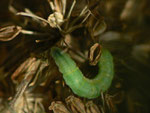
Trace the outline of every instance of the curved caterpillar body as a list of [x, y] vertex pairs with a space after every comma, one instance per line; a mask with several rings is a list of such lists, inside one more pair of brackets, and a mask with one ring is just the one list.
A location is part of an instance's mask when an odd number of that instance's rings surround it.
[[56, 47], [53, 47], [51, 50], [51, 54], [54, 59], [56, 63], [59, 68], [59, 70], [63, 75], [63, 77], [67, 85], [71, 88], [73, 92], [79, 96], [91, 99], [100, 96], [100, 93], [106, 91], [110, 86], [113, 78], [114, 70], [113, 60], [112, 56], [109, 51], [103, 48], [102, 47], [102, 51], [100, 59], [98, 63], [99, 69], [98, 74], [93, 79], [89, 79], [83, 76], [82, 72], [80, 70], [76, 65], [76, 64], [70, 57], [67, 53], [65, 53], [60, 49]]

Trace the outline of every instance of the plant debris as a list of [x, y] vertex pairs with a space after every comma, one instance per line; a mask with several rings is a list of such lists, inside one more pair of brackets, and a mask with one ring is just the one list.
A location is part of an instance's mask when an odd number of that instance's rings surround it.
[[[150, 74], [150, 31], [150, 13], [149, 0], [0, 0], [0, 113], [79, 113], [150, 113], [150, 92], [149, 88]], [[110, 88], [107, 92], [103, 93], [98, 98], [89, 100], [90, 99], [81, 98], [74, 94], [71, 90], [65, 83], [55, 63], [50, 54], [51, 47], [56, 46], [61, 48], [71, 56], [86, 77], [93, 78], [97, 73], [97, 62], [100, 58], [101, 52], [101, 47], [107, 48], [112, 54], [114, 59], [115, 71], [114, 79]]]

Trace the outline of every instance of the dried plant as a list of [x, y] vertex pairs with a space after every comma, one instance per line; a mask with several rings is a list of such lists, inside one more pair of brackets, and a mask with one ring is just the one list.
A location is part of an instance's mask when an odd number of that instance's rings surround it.
[[[149, 25], [150, 13], [149, 0], [102, 0], [24, 0], [0, 0], [0, 79], [0, 113], [52, 113], [50, 112], [59, 113], [150, 113], [149, 105], [150, 95], [149, 84], [150, 76], [149, 78], [150, 70], [149, 62], [150, 60], [150, 40]], [[107, 48], [113, 55], [115, 67], [115, 76], [112, 84], [109, 90], [96, 99], [89, 100], [84, 98], [77, 97], [66, 84], [63, 79], [62, 76], [50, 54], [51, 47], [54, 46], [62, 48], [65, 52], [69, 53], [72, 59], [75, 61], [86, 77], [93, 78], [97, 73], [98, 68], [97, 65], [101, 55], [101, 47]]]

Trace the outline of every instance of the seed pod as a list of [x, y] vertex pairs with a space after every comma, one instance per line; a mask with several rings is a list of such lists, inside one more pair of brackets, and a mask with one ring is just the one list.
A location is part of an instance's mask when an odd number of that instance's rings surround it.
[[100, 44], [96, 43], [90, 48], [90, 49], [88, 57], [89, 57], [89, 59], [90, 65], [91, 65], [95, 66], [99, 61], [99, 59], [101, 55], [101, 48]]
[[52, 102], [50, 108], [49, 106], [49, 110], [53, 110], [54, 113], [70, 113], [63, 103], [60, 101], [58, 101], [54, 102], [56, 101]]
[[0, 28], [0, 41], [9, 41], [13, 39], [21, 32], [22, 28], [20, 26], [16, 26], [12, 25], [13, 26], [9, 26], [2, 28]]
[[96, 104], [95, 104], [91, 101], [90, 101], [86, 103], [86, 112], [89, 113], [101, 113], [99, 109]]
[[70, 107], [73, 112], [74, 113], [79, 113], [77, 112], [82, 113], [86, 113], [85, 108], [85, 106], [83, 102], [78, 98], [73, 96], [69, 96], [66, 100], [67, 105]]

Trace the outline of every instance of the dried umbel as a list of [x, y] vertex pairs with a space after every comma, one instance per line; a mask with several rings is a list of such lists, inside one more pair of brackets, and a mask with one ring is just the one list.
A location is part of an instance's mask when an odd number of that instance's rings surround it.
[[[89, 11], [87, 6], [86, 5], [78, 16], [79, 17], [75, 18], [71, 23], [70, 20], [71, 15], [76, 3], [76, 0], [73, 0], [73, 2], [68, 12], [68, 14], [66, 14], [67, 0], [53, 0], [55, 1], [48, 0], [48, 4], [49, 3], [51, 8], [53, 12], [53, 13], [49, 15], [47, 20], [43, 18], [28, 12], [20, 12], [16, 14], [19, 15], [31, 17], [35, 19], [41, 20], [42, 21], [50, 25], [50, 27], [54, 28], [58, 28], [62, 34], [66, 34], [70, 33], [76, 29], [82, 27], [82, 25], [86, 20], [89, 16], [91, 14], [90, 11]], [[78, 24], [76, 26], [76, 22], [82, 17], [84, 17], [82, 21]]]
[[[111, 83], [113, 76], [113, 66], [112, 57], [110, 53], [107, 50], [103, 49], [102, 52], [102, 58], [100, 59], [103, 59], [99, 65], [100, 66], [102, 70], [95, 78], [95, 79], [90, 80], [84, 77], [83, 75], [74, 62], [70, 57], [66, 57], [68, 55], [64, 54], [61, 54], [62, 52], [55, 49], [52, 54], [52, 55], [57, 63], [59, 58], [63, 58], [65, 57], [67, 59], [71, 65], [72, 66], [68, 66], [65, 61], [64, 65], [62, 61], [59, 61], [60, 65], [58, 65], [61, 71], [63, 70], [64, 71], [63, 75], [67, 74], [68, 75], [68, 77], [64, 77], [67, 84], [70, 86], [74, 93], [80, 96], [88, 98], [95, 98], [99, 96], [101, 92], [107, 90]], [[72, 12], [75, 5], [76, 1], [74, 0], [68, 14], [65, 14], [65, 8], [66, 3], [64, 3], [63, 12], [60, 10], [53, 9], [53, 4], [56, 8], [56, 1], [59, 2], [56, 0], [54, 0], [54, 2], [49, 1], [50, 4], [53, 11], [52, 15], [51, 13], [47, 20], [30, 13], [26, 13], [22, 12], [16, 14], [20, 15], [29, 16], [43, 21], [49, 25], [53, 28], [58, 28], [61, 33], [62, 33], [65, 38], [66, 34], [70, 33], [76, 29], [82, 26], [82, 25], [88, 17], [90, 14], [88, 9], [86, 5], [78, 16], [80, 17], [76, 18], [72, 22], [69, 20]], [[108, 64], [105, 62], [103, 62], [105, 58], [105, 55], [108, 56], [106, 60], [110, 65], [106, 65]], [[108, 72], [108, 73], [103, 70], [105, 68], [111, 69]], [[62, 55], [60, 56], [55, 56], [55, 53], [59, 53]], [[80, 22], [77, 26], [76, 24], [78, 20], [79, 20], [81, 19], [81, 23]], [[63, 64], [66, 69], [63, 69], [61, 65], [61, 63]], [[75, 82], [70, 81], [69, 79], [69, 75], [72, 78], [71, 79]], [[84, 84], [80, 86], [80, 83], [82, 83]], [[94, 92], [90, 92], [91, 89]], [[91, 85], [94, 83], [95, 83], [95, 85]], [[103, 58], [103, 54], [104, 52], [104, 56]], [[73, 83], [75, 84], [71, 84], [71, 82]], [[77, 73], [77, 76], [73, 76], [76, 75]], [[24, 88], [26, 89], [27, 86]], [[59, 6], [58, 4], [59, 8], [61, 5]], [[79, 18], [82, 17], [82, 18], [83, 19]], [[99, 60], [97, 59], [96, 59], [97, 61]], [[71, 72], [68, 71], [71, 70]], [[82, 80], [79, 79], [82, 78]], [[73, 70], [71, 69], [74, 68]], [[29, 84], [25, 84], [27, 85]], [[22, 92], [21, 94], [23, 94]], [[66, 72], [68, 73], [65, 73]], [[77, 78], [74, 78], [75, 77]], [[73, 87], [74, 86], [76, 87]], [[78, 87], [79, 86], [81, 87]], [[88, 87], [89, 86], [91, 87]], [[87, 88], [84, 88], [85, 87]]]

